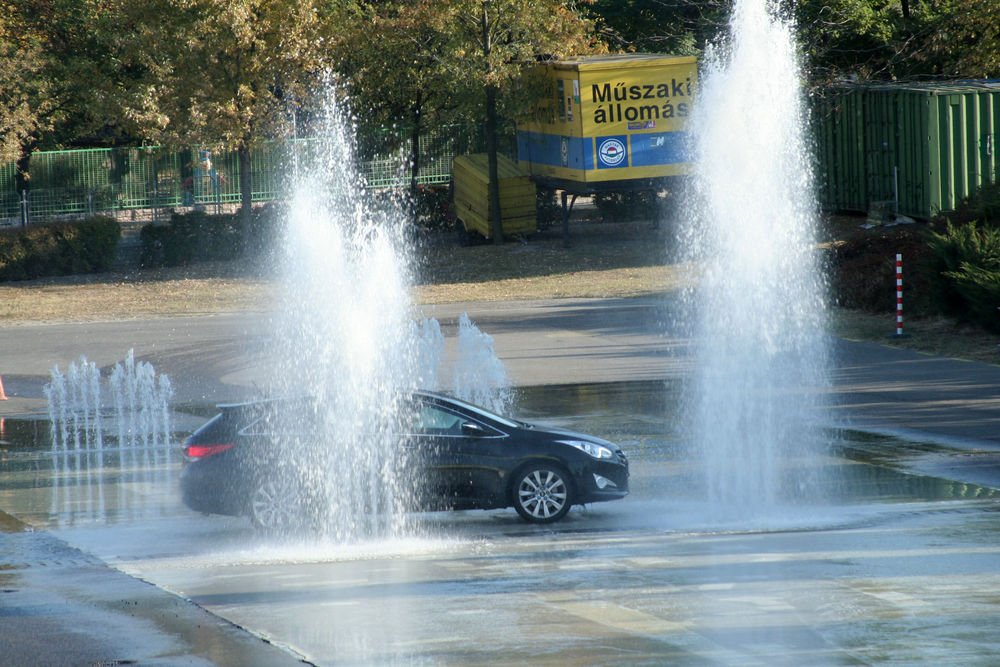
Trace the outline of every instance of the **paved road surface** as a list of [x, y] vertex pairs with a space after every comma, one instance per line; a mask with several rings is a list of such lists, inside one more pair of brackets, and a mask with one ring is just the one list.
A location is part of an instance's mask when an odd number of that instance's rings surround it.
[[[211, 403], [233, 400], [268, 386], [269, 374], [263, 359], [271, 341], [261, 313], [240, 314], [85, 324], [0, 327], [0, 373], [11, 401], [0, 402], [0, 416], [44, 411], [42, 388], [54, 363], [64, 368], [82, 355], [101, 366], [111, 366], [133, 348], [137, 358], [149, 360], [173, 381], [179, 402]], [[453, 332], [458, 315], [465, 311], [481, 329], [491, 335], [515, 384], [522, 386], [676, 378], [688, 370], [687, 342], [671, 335], [666, 301], [657, 298], [452, 304], [425, 308], [424, 315], [439, 318], [446, 333]], [[876, 344], [834, 340], [834, 415], [860, 428], [907, 431], [929, 438], [1000, 444], [1000, 366], [933, 357]]]
[[[553, 533], [534, 534], [502, 514], [484, 520], [456, 518], [444, 530], [466, 538], [367, 558], [320, 558], [289, 565], [289, 554], [233, 551], [204, 563], [177, 555], [204, 542], [242, 544], [248, 539], [246, 526], [209, 518], [195, 524], [176, 507], [143, 523], [114, 522], [105, 530], [68, 529], [56, 533], [86, 549], [81, 552], [45, 531], [32, 531], [0, 512], [7, 533], [0, 533], [0, 664], [96, 664], [101, 661], [135, 660], [141, 664], [296, 664], [302, 655], [328, 664], [459, 664], [490, 663], [659, 664], [665, 659], [688, 664], [876, 663], [907, 658], [985, 664], [995, 651], [998, 571], [995, 498], [953, 498], [941, 506], [940, 489], [911, 491], [911, 478], [865, 480], [860, 487], [908, 499], [897, 507], [858, 505], [858, 517], [817, 518], [783, 532], [699, 532], [702, 508], [692, 507], [685, 520], [650, 521], [637, 490], [636, 502], [581, 516]], [[179, 402], [208, 403], [233, 400], [267, 386], [269, 371], [263, 361], [270, 339], [258, 313], [104, 323], [0, 327], [0, 373], [10, 400], [0, 403], [0, 417], [44, 413], [43, 387], [53, 364], [64, 366], [82, 355], [106, 368], [131, 350], [173, 379]], [[1000, 447], [1000, 367], [935, 358], [873, 344], [835, 341], [834, 415], [843, 424], [961, 446], [964, 456], [913, 456], [913, 465], [929, 474], [959, 473], [996, 488]], [[426, 309], [450, 333], [462, 311], [492, 336], [514, 382], [520, 386], [667, 379], [683, 376], [688, 367], [686, 342], [671, 335], [664, 303], [656, 298], [450, 305]], [[0, 489], [0, 509], [33, 519], [49, 515], [22, 490]], [[339, 605], [362, 620], [350, 633], [307, 610], [334, 609]], [[487, 637], [494, 626], [495, 646], [462, 646], [460, 636]], [[119, 552], [122, 544], [161, 544], [152, 552]], [[441, 635], [441, 608], [457, 631]], [[298, 654], [279, 648], [286, 636], [295, 636]], [[241, 582], [273, 582], [253, 595]], [[554, 635], [571, 642], [542, 653]], [[142, 506], [160, 511], [161, 500], [146, 497]], [[392, 623], [388, 636], [379, 635], [379, 618]], [[326, 652], [334, 645], [351, 649], [339, 656]], [[157, 538], [133, 533], [155, 526]], [[482, 617], [483, 608], [495, 609], [498, 617]], [[299, 583], [314, 592], [303, 600]]]

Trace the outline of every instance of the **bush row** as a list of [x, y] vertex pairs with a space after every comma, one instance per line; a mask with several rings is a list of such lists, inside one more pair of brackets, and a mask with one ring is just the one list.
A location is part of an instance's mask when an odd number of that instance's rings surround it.
[[199, 210], [183, 213], [173, 213], [167, 225], [151, 224], [142, 228], [140, 235], [142, 246], [141, 265], [146, 268], [182, 266], [201, 261], [230, 260], [262, 253], [271, 248], [280, 223], [284, 218], [277, 204], [255, 209], [250, 221], [250, 229], [245, 229], [239, 213], [211, 215]]
[[121, 227], [115, 219], [104, 216], [97, 216], [76, 222], [42, 224], [0, 232], [0, 280], [23, 280], [52, 276], [103, 272], [111, 268], [116, 256]]

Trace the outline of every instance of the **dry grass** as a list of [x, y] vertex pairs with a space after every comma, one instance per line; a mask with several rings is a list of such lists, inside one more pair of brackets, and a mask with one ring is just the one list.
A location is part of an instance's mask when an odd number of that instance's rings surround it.
[[103, 274], [99, 276], [61, 278], [0, 284], [0, 322], [4, 325], [44, 322], [72, 322], [135, 319], [153, 316], [196, 315], [268, 308], [271, 291], [269, 281], [237, 274], [233, 267], [222, 264], [215, 264], [184, 270], [141, 272], [130, 274]]
[[849, 340], [872, 341], [895, 347], [915, 350], [927, 354], [1000, 364], [1000, 337], [975, 327], [959, 324], [945, 318], [915, 318], [904, 321], [904, 338], [895, 338], [895, 314], [875, 314], [843, 309], [835, 309], [831, 328], [835, 335]]
[[[460, 247], [451, 236], [432, 235], [420, 240], [416, 254], [414, 301], [421, 303], [599, 297], [624, 297], [663, 293], [679, 288], [691, 273], [668, 261], [668, 234], [645, 223], [602, 223], [596, 220], [575, 220], [571, 248], [564, 248], [558, 228], [541, 232], [527, 242], [516, 241], [497, 247], [490, 244]], [[265, 310], [271, 307], [276, 285], [262, 271], [236, 263], [213, 263], [178, 269], [75, 277], [0, 284], [0, 326], [38, 322], [111, 320]], [[837, 336], [909, 348], [933, 354], [1000, 363], [1000, 337], [940, 319], [915, 320], [906, 322], [907, 339], [890, 338], [896, 326], [892, 315], [836, 310], [832, 326]]]

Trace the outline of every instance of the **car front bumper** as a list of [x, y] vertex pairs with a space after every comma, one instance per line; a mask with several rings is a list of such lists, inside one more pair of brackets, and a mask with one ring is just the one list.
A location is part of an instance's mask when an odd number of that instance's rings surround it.
[[598, 461], [588, 462], [579, 466], [574, 472], [578, 495], [578, 502], [582, 504], [620, 499], [626, 497], [629, 493], [629, 474], [628, 461], [623, 458], [619, 461]]

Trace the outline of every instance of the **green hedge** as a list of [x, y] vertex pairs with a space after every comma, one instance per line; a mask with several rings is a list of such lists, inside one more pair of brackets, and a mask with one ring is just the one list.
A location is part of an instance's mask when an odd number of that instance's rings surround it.
[[167, 225], [146, 225], [141, 231], [142, 251], [141, 262], [144, 267], [173, 266], [187, 265], [197, 261], [234, 259], [240, 255], [241, 234], [237, 215], [231, 214], [210, 216], [201, 210], [182, 214], [174, 213]]
[[[244, 229], [239, 213], [211, 215], [199, 210], [183, 213], [174, 213], [167, 225], [151, 224], [143, 227], [140, 234], [142, 245], [141, 263], [143, 267], [181, 266], [203, 261], [231, 260], [250, 255], [261, 254], [272, 248], [279, 229], [280, 222], [284, 220], [281, 205], [268, 205], [254, 210], [249, 231]], [[248, 252], [247, 243], [251, 244]]]
[[104, 272], [110, 269], [115, 259], [121, 232], [120, 224], [112, 218], [104, 216], [95, 216], [79, 222], [45, 224], [0, 232], [0, 280], [25, 280], [49, 276]]

